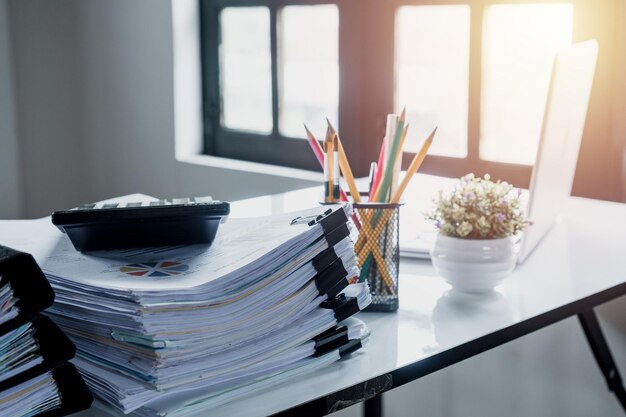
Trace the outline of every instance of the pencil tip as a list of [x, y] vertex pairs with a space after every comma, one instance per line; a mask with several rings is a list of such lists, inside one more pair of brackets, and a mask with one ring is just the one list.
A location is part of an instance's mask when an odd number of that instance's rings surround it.
[[314, 136], [311, 131], [310, 131], [306, 125], [307, 124], [303, 124], [304, 127], [307, 135], [310, 138], [314, 138]]
[[400, 120], [403, 121], [405, 121], [406, 111], [406, 106], [404, 106], [400, 116]]
[[326, 117], [327, 124], [331, 131], [334, 132], [335, 132], [335, 130], [328, 118]]
[[432, 142], [432, 141], [434, 138], [436, 132], [438, 128], [438, 127], [439, 126], [435, 127], [433, 131], [431, 133], [427, 139], [428, 140]]
[[333, 132], [332, 131], [330, 126], [328, 126], [327, 129], [326, 134], [325, 141], [332, 141]]

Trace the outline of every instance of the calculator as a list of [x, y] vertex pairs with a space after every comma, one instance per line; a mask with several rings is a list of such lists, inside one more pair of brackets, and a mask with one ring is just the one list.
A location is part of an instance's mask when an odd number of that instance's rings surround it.
[[71, 210], [57, 211], [52, 214], [52, 223], [68, 236], [77, 251], [85, 251], [123, 249], [143, 247], [172, 246], [198, 244], [210, 245], [214, 239], [220, 223], [225, 221], [230, 212], [229, 202], [214, 200], [210, 197], [187, 198], [162, 199], [146, 202], [102, 203], [84, 204]]

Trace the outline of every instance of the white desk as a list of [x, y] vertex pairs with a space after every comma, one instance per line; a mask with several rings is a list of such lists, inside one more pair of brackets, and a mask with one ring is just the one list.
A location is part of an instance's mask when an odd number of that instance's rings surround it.
[[[243, 401], [207, 411], [205, 415], [220, 416], [299, 415], [325, 414], [365, 400], [368, 411], [376, 413], [380, 393], [401, 385], [574, 315], [578, 315], [598, 352], [598, 358], [606, 376], [614, 367], [591, 308], [626, 294], [626, 271], [624, 261], [626, 254], [626, 205], [576, 198], [572, 198], [562, 218], [532, 255], [492, 294], [481, 296], [456, 294], [436, 275], [429, 261], [402, 260], [400, 272], [400, 310], [396, 313], [360, 313], [359, 317], [367, 323], [372, 332], [369, 345], [326, 369], [310, 374], [305, 380], [295, 380], [266, 391], [260, 391]], [[311, 189], [235, 202], [232, 206], [232, 216], [247, 216], [251, 210], [260, 214], [294, 210], [311, 205], [318, 197], [319, 189]], [[617, 372], [610, 383], [625, 405], [626, 399]], [[80, 414], [81, 417], [104, 415], [103, 409], [93, 409]]]

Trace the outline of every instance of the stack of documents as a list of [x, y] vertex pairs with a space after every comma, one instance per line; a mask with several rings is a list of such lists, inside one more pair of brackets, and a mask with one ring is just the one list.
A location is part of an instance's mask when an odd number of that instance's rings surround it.
[[49, 226], [41, 224], [40, 236], [50, 236], [48, 250], [39, 249], [44, 269], [58, 296], [50, 311], [54, 319], [77, 345], [78, 357], [76, 362], [93, 393], [125, 414], [134, 411], [143, 416], [184, 416], [241, 398], [254, 390], [265, 388], [325, 366], [360, 347], [369, 334], [364, 324], [357, 319], [345, 320], [371, 303], [367, 284], [348, 284], [359, 275], [348, 218], [351, 212], [350, 205], [335, 205], [265, 218], [231, 219], [221, 227], [212, 246], [140, 249], [84, 255], [74, 251], [68, 239], [43, 228]]
[[0, 416], [29, 417], [38, 415], [49, 416], [62, 416], [90, 407], [92, 399], [81, 377], [73, 366], [65, 362], [74, 357], [75, 347], [63, 332], [48, 318], [37, 313], [53, 303], [54, 293], [32, 256], [0, 245]]
[[15, 318], [19, 313], [19, 308], [17, 305], [17, 300], [14, 295], [13, 291], [10, 285], [4, 285], [0, 290], [0, 324], [4, 323]]

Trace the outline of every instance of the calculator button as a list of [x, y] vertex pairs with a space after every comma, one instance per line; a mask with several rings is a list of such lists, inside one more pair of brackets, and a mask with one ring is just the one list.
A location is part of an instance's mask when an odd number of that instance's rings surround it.
[[90, 203], [92, 204], [83, 204], [77, 207], [78, 210], [87, 210], [92, 209], [97, 205], [94, 203]]
[[113, 209], [118, 207], [118, 203], [110, 203], [108, 204], [104, 204], [102, 207], [102, 209]]
[[204, 197], [194, 197], [193, 199], [196, 203], [201, 204], [211, 203], [214, 201], [212, 197], [210, 196], [206, 196]]
[[190, 198], [175, 198], [173, 199], [172, 200], [172, 204], [188, 204], [190, 200], [188, 199]]
[[143, 203], [141, 202], [131, 202], [127, 204], [126, 207], [141, 207]]

